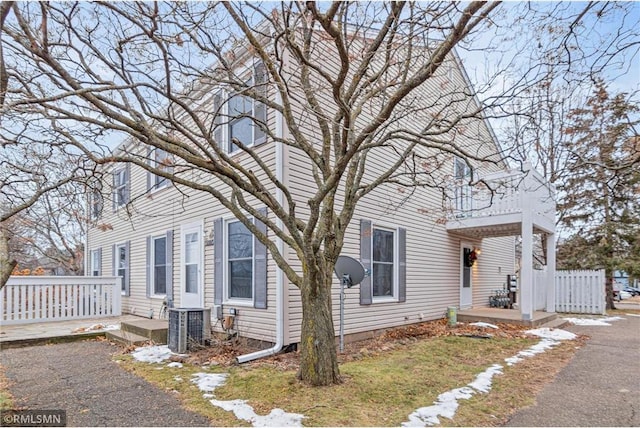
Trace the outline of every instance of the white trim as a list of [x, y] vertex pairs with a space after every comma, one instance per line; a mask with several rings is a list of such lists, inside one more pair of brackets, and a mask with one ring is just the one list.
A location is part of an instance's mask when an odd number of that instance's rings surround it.
[[[252, 233], [251, 243], [252, 247], [252, 268], [251, 291], [251, 298], [233, 298], [229, 296], [230, 290], [228, 266], [229, 266], [228, 253], [229, 238], [228, 237], [228, 228], [229, 224], [237, 222], [243, 224], [236, 217], [230, 216], [223, 219], [223, 299], [223, 305], [232, 305], [254, 307], [255, 297], [255, 271], [254, 267], [255, 255], [255, 238]], [[253, 221], [253, 217], [248, 218]]]
[[[130, 254], [127, 254], [127, 248], [126, 241], [114, 244], [115, 249], [114, 254], [115, 260], [112, 260], [113, 268], [115, 271], [116, 277], [121, 277], [118, 275], [119, 267], [119, 249], [124, 249], [125, 255], [125, 260], [130, 260]], [[121, 288], [124, 287], [121, 291], [121, 295], [125, 296], [127, 287], [126, 280], [127, 274], [130, 278], [130, 264], [124, 267], [125, 275], [122, 277]]]
[[[204, 307], [204, 250], [203, 227], [203, 222], [201, 219], [200, 221], [188, 223], [180, 226], [180, 270], [179, 274], [180, 280], [180, 307]], [[186, 234], [193, 233], [195, 230], [198, 234], [199, 244], [198, 248], [199, 252], [199, 265], [197, 274], [198, 282], [198, 287], [199, 301], [197, 305], [192, 305], [188, 302], [185, 302], [186, 277], [184, 268], [185, 268], [186, 257], [185, 238]]]
[[371, 266], [373, 271], [374, 259], [374, 247], [373, 242], [374, 230], [376, 229], [393, 232], [393, 287], [392, 296], [374, 296], [374, 279], [372, 275], [370, 283], [372, 288], [371, 292], [372, 304], [398, 302], [399, 300], [399, 226], [391, 226], [371, 221]]

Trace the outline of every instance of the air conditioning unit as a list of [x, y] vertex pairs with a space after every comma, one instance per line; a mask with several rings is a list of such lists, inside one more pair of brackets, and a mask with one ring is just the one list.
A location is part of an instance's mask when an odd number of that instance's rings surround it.
[[211, 339], [211, 310], [200, 308], [169, 308], [169, 323], [167, 343], [170, 350], [179, 353], [184, 353], [189, 350], [195, 345], [203, 345], [206, 341]]

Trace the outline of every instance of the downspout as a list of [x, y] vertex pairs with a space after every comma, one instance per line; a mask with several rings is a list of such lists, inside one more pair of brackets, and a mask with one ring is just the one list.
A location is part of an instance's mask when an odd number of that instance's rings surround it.
[[[282, 270], [276, 266], [276, 340], [274, 345], [270, 348], [239, 356], [236, 359], [238, 363], [243, 363], [277, 354], [283, 349], [284, 335], [284, 275]], [[283, 144], [279, 141], [275, 141], [275, 159], [276, 179], [281, 182], [283, 181], [284, 171], [284, 157]], [[275, 123], [275, 136], [282, 139], [283, 133], [283, 117], [281, 113], [276, 110]], [[284, 201], [284, 196], [280, 188], [276, 188], [276, 199], [279, 205], [283, 207]], [[276, 247], [281, 255], [284, 251], [284, 241], [280, 238], [276, 236]], [[276, 225], [281, 231], [283, 227], [283, 223], [281, 219], [277, 217]], [[276, 91], [276, 103], [282, 103], [280, 93]]]

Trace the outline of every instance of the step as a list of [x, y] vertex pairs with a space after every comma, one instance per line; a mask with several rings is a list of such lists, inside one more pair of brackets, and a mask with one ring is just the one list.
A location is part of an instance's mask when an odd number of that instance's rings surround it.
[[141, 319], [139, 320], [135, 320], [123, 322], [121, 324], [121, 331], [131, 333], [146, 338], [147, 341], [151, 341], [157, 344], [167, 344], [168, 324], [168, 320], [150, 319]]
[[111, 341], [127, 346], [140, 346], [144, 345], [149, 342], [148, 338], [130, 332], [119, 330], [111, 330], [106, 332], [106, 338]]
[[569, 324], [570, 323], [566, 320], [561, 318], [556, 318], [552, 320], [551, 320], [540, 325], [537, 327], [544, 328], [558, 328], [556, 329], [562, 328]]

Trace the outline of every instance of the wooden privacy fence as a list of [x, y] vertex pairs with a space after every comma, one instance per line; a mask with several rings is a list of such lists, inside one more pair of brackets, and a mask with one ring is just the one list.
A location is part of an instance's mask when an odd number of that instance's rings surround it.
[[572, 270], [570, 271], [556, 271], [555, 279], [556, 301], [556, 312], [576, 313], [599, 314], [605, 314], [605, 270]]
[[5, 324], [12, 324], [29, 323], [115, 316], [121, 315], [121, 277], [83, 277], [61, 276], [17, 276], [10, 278], [0, 292], [0, 323]]

